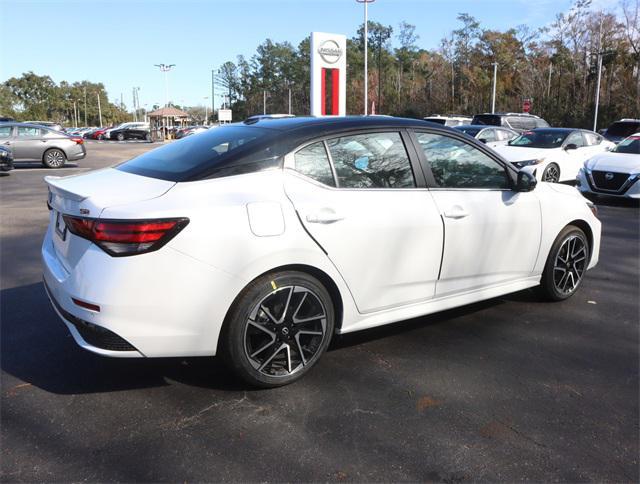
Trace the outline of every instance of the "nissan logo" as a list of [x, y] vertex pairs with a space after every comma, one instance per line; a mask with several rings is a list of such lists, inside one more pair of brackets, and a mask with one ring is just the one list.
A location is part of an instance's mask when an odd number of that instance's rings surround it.
[[608, 182], [609, 181], [613, 180], [614, 176], [614, 174], [610, 172], [609, 172], [605, 174], [605, 178]]
[[325, 40], [320, 46], [317, 51], [320, 56], [326, 63], [330, 64], [334, 64], [339, 61], [342, 56], [343, 52], [337, 42], [333, 40]]

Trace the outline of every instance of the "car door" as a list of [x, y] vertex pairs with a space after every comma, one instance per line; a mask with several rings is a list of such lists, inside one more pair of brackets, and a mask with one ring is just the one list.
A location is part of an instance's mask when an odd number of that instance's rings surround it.
[[33, 126], [16, 126], [15, 135], [11, 143], [15, 159], [26, 160], [41, 160], [46, 147], [46, 142], [43, 138], [43, 131], [41, 128]]
[[294, 206], [305, 229], [324, 251], [345, 280], [360, 312], [365, 313], [424, 301], [434, 297], [442, 252], [443, 226], [432, 197], [425, 186], [414, 149], [405, 132], [391, 130], [385, 131], [351, 133], [312, 143], [287, 156], [285, 160], [285, 191]]
[[[12, 150], [13, 135], [14, 127], [10, 125], [0, 125], [0, 142], [3, 146]], [[15, 158], [15, 153], [14, 156]]]
[[443, 221], [445, 230], [444, 249], [440, 276], [436, 288], [436, 296], [441, 297], [498, 285], [525, 278], [531, 275], [538, 255], [541, 233], [541, 217], [539, 200], [534, 192], [516, 192], [511, 189], [512, 180], [505, 166], [488, 151], [457, 137], [425, 131], [416, 131], [415, 140], [420, 149], [431, 192]]
[[[561, 180], [574, 180], [584, 163], [590, 156], [590, 149], [587, 144], [581, 131], [576, 130], [570, 133], [565, 140], [562, 146], [564, 152], [563, 161], [560, 168], [561, 170]], [[569, 145], [575, 145], [576, 149], [568, 149]]]

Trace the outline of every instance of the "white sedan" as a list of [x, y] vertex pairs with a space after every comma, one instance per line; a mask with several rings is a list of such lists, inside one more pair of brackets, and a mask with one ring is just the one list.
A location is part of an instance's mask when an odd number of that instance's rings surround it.
[[539, 184], [531, 174], [515, 169], [483, 144], [463, 134], [419, 120], [377, 117], [257, 119], [227, 125], [171, 143], [111, 168], [63, 178], [48, 177], [50, 222], [42, 247], [45, 288], [57, 312], [80, 347], [110, 357], [177, 357], [222, 355], [236, 374], [253, 385], [269, 387], [290, 383], [305, 374], [319, 360], [334, 334], [352, 332], [413, 318], [534, 287], [549, 301], [568, 299], [578, 290], [587, 271], [598, 262], [601, 226], [593, 206], [573, 186]]
[[519, 133], [509, 128], [503, 127], [488, 127], [484, 125], [473, 125], [467, 124], [453, 127], [453, 128], [466, 134], [484, 143], [489, 147], [494, 148], [507, 145], [509, 141], [519, 136]]
[[567, 128], [539, 128], [524, 133], [517, 138], [510, 141], [507, 146], [498, 146], [494, 149], [507, 160], [511, 162], [518, 168], [528, 167], [528, 169], [533, 171], [540, 181], [551, 182], [574, 181], [584, 162], [596, 154], [608, 151], [614, 148], [615, 144], [606, 140], [599, 134], [586, 130]]
[[640, 133], [636, 133], [620, 142], [611, 152], [599, 154], [587, 160], [577, 176], [576, 183], [580, 191], [586, 194], [590, 194], [617, 197], [640, 199], [640, 152]]

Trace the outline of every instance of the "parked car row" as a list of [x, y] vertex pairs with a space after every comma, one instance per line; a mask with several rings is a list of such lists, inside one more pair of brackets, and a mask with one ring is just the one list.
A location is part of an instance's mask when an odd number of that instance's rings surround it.
[[81, 136], [85, 139], [106, 140], [115, 140], [122, 141], [130, 139], [134, 139], [151, 140], [149, 123], [143, 122], [128, 122], [123, 124], [103, 127], [66, 128], [65, 131], [68, 134]]

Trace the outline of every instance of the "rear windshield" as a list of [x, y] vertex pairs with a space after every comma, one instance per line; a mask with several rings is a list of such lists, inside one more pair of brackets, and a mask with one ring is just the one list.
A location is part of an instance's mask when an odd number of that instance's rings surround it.
[[636, 154], [640, 154], [640, 137], [629, 137], [619, 143], [613, 151], [619, 153]]
[[271, 144], [265, 142], [269, 137], [264, 137], [272, 130], [242, 125], [230, 125], [210, 129], [210, 130], [197, 136], [191, 136], [150, 151], [117, 166], [118, 170], [140, 175], [171, 181], [186, 181], [206, 177], [226, 176], [279, 166], [279, 161], [272, 152]]
[[446, 121], [447, 121], [446, 118], [424, 118], [424, 120], [430, 122], [438, 124], [445, 125]]
[[640, 131], [640, 123], [638, 122], [629, 121], [629, 122], [622, 121], [613, 123], [607, 130], [606, 134], [611, 136], [615, 136], [626, 137]]
[[475, 115], [472, 120], [471, 124], [478, 125], [484, 125], [501, 126], [501, 121], [500, 116], [488, 114], [483, 114], [479, 115]]
[[509, 142], [510, 146], [517, 146], [533, 148], [543, 148], [548, 149], [560, 147], [571, 131], [549, 130], [540, 129], [542, 130], [528, 131]]

